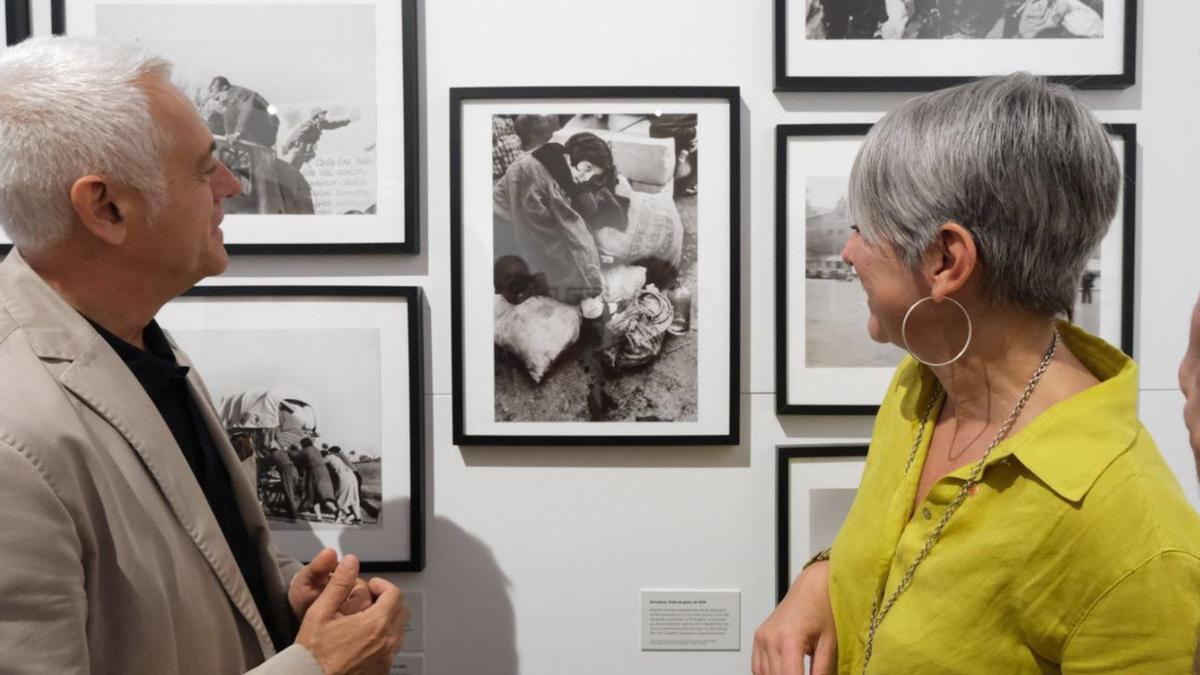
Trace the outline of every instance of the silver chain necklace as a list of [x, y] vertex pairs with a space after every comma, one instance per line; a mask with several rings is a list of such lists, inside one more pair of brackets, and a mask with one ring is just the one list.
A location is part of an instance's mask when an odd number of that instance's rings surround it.
[[[975, 465], [955, 497], [949, 505], [922, 548], [918, 553], [894, 591], [881, 608], [878, 599], [873, 602], [862, 671], [865, 675], [872, 656], [874, 640], [878, 628], [898, 599], [909, 586], [919, 565], [924, 561], [940, 537], [950, 518], [964, 502], [971, 488], [979, 482], [986, 462], [992, 452], [1007, 436], [1052, 360], [1060, 340], [1059, 331], [1055, 329], [1051, 344], [1013, 409], [1000, 428], [981, 458]], [[940, 384], [935, 384], [930, 401], [923, 416], [907, 460], [904, 475], [910, 470], [920, 445], [933, 408], [941, 393]]]

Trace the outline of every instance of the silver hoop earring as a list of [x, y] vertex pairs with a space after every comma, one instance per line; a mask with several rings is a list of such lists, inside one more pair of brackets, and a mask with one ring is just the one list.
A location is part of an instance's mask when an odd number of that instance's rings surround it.
[[967, 321], [967, 335], [966, 342], [956, 356], [947, 361], [940, 363], [933, 363], [925, 360], [914, 353], [907, 338], [907, 325], [914, 310], [923, 303], [932, 300], [931, 295], [917, 301], [909, 308], [904, 317], [901, 328], [902, 338], [907, 352], [920, 363], [930, 367], [943, 367], [953, 364], [964, 355], [971, 343], [973, 332], [973, 327], [970, 316], [963, 305], [947, 295], [945, 299], [950, 301], [961, 310]]

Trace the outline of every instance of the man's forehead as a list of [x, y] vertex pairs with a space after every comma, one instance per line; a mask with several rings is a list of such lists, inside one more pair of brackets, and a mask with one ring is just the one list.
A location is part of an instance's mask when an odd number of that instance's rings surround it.
[[166, 132], [171, 144], [178, 150], [185, 152], [190, 156], [202, 157], [211, 153], [213, 142], [212, 133], [201, 117], [194, 104], [177, 86], [164, 77], [151, 75], [143, 83], [148, 97], [152, 115]]

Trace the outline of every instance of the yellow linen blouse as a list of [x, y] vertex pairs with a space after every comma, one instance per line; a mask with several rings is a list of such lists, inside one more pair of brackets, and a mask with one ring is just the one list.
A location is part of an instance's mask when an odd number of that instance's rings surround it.
[[[951, 518], [941, 538], [877, 631], [869, 673], [1091, 673], [1154, 674], [1191, 673], [1200, 623], [1200, 520], [1138, 417], [1137, 367], [1127, 356], [1098, 338], [1064, 322], [1060, 327], [1064, 343], [1102, 382], [1048, 409], [992, 452], [977, 490]], [[860, 674], [873, 601], [889, 596], [968, 475], [970, 464], [940, 479], [915, 511], [912, 506], [932, 432], [930, 424], [909, 474], [903, 470], [935, 381], [929, 369], [908, 358], [898, 369], [878, 415], [860, 489], [831, 552], [831, 598], [838, 635], [838, 673]], [[936, 419], [942, 402], [937, 403], [929, 419]]]

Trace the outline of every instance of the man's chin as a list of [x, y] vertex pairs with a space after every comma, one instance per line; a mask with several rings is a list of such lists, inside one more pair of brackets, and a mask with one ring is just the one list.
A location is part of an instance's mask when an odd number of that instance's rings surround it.
[[217, 276], [225, 272], [229, 266], [230, 260], [229, 256], [223, 244], [217, 243], [214, 246], [206, 262], [204, 273], [204, 277]]

